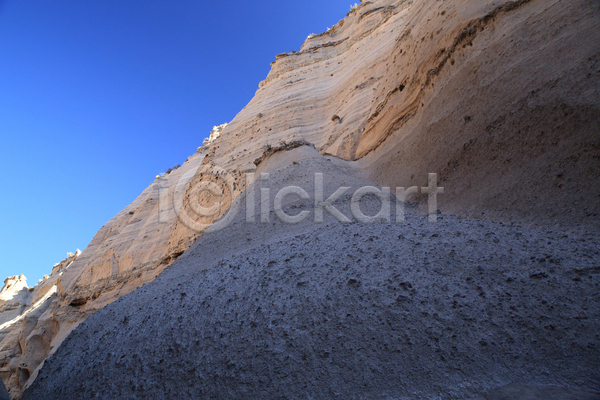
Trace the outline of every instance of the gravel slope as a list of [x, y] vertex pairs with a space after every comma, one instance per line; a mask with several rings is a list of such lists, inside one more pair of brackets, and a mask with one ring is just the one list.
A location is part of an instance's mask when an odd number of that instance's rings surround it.
[[4, 384], [0, 382], [0, 400], [8, 400], [9, 398], [8, 393]]
[[[321, 224], [284, 225], [272, 216], [270, 224], [247, 224], [242, 211], [227, 229], [203, 236], [156, 280], [97, 312], [78, 327], [43, 367], [38, 378], [25, 393], [24, 399], [108, 398], [119, 399], [210, 398], [342, 398], [346, 399], [421, 398], [464, 399], [510, 383], [556, 385], [600, 391], [600, 318], [600, 250], [596, 236], [580, 236], [443, 215], [436, 224], [430, 224], [424, 215], [408, 214], [406, 224], [341, 224], [330, 219]], [[271, 173], [269, 181], [256, 183], [274, 190], [293, 183], [311, 192], [313, 171], [325, 173], [327, 195], [341, 184], [355, 188], [368, 183], [352, 170], [317, 157]], [[310, 205], [290, 198], [283, 208], [291, 215], [305, 209]], [[365, 198], [360, 208], [371, 216], [378, 210], [378, 200]], [[348, 216], [349, 198], [342, 198], [338, 208]]]

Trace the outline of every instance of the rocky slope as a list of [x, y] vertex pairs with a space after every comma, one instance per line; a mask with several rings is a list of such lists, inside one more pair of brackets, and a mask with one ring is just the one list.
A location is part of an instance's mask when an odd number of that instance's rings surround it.
[[[565, 237], [563, 232], [544, 231], [444, 215], [434, 225], [422, 214], [408, 214], [406, 223], [341, 224], [329, 215], [322, 224], [314, 224], [312, 202], [288, 197], [281, 207], [290, 216], [306, 211], [312, 215], [297, 225], [284, 224], [271, 209], [268, 223], [248, 223], [244, 204], [231, 225], [220, 231], [202, 235], [191, 248], [154, 281], [97, 312], [72, 333], [45, 365], [35, 383], [25, 392], [24, 399], [105, 398], [275, 398], [352, 399], [427, 398], [464, 399], [505, 383], [550, 384], [600, 390], [599, 332], [600, 304], [598, 268], [600, 253], [597, 237]], [[292, 184], [313, 193], [315, 171], [331, 177], [324, 191], [329, 194], [342, 184], [353, 192], [368, 183], [352, 170], [318, 157], [302, 158], [293, 165], [270, 171], [269, 180], [259, 180], [249, 193], [268, 189], [273, 193]], [[378, 198], [363, 198], [360, 204], [362, 212], [372, 216], [380, 209]], [[343, 215], [351, 215], [351, 196], [334, 203]]]
[[[309, 151], [276, 153], [257, 165], [255, 161], [275, 148], [287, 149], [290, 143], [305, 141], [340, 167], [353, 168], [363, 181], [390, 187], [426, 186], [429, 172], [437, 172], [445, 190], [440, 210], [472, 218], [537, 225], [553, 231], [573, 232], [580, 237], [600, 227], [600, 198], [594, 184], [600, 177], [600, 17], [600, 4], [592, 0], [438, 1], [381, 0], [364, 2], [329, 31], [307, 38], [300, 51], [277, 56], [270, 72], [248, 105], [227, 125], [216, 127], [207, 143], [180, 167], [157, 179], [136, 200], [105, 225], [79, 257], [53, 278], [55, 291], [34, 316], [22, 318], [0, 332], [0, 373], [12, 396], [19, 397], [23, 389], [32, 383], [45, 357], [55, 351], [72, 330], [93, 313], [156, 278], [160, 272], [183, 254], [208, 226], [222, 216], [253, 179], [245, 180], [245, 172], [260, 173], [318, 157]], [[214, 204], [210, 194], [196, 188], [217, 184], [226, 192], [218, 209], [203, 217], [196, 212]], [[18, 312], [13, 309], [1, 319], [13, 320]], [[43, 340], [38, 340], [31, 332], [43, 332]], [[547, 353], [542, 359], [553, 365]], [[420, 193], [413, 200], [425, 200]]]
[[4, 385], [0, 385], [0, 400], [9, 400], [9, 396], [7, 391]]

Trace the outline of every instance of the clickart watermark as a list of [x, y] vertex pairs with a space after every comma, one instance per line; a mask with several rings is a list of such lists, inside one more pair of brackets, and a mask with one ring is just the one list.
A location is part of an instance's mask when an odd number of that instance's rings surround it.
[[[326, 197], [324, 186], [325, 176], [321, 173], [314, 173], [314, 185], [310, 192], [299, 186], [286, 186], [275, 191], [272, 187], [260, 187], [268, 183], [271, 174], [264, 173], [257, 177], [255, 173], [245, 173], [246, 190], [239, 196], [235, 196], [236, 182], [222, 169], [214, 167], [205, 171], [191, 170], [181, 176], [174, 187], [166, 185], [168, 179], [158, 178], [159, 198], [159, 222], [167, 223], [175, 217], [188, 228], [198, 232], [215, 232], [230, 225], [245, 204], [245, 223], [254, 224], [263, 224], [272, 223], [273, 216], [285, 224], [297, 224], [303, 222], [323, 223], [327, 214], [341, 223], [356, 221], [367, 224], [378, 223], [405, 222], [405, 206], [408, 196], [418, 194], [419, 187], [396, 187], [392, 197], [390, 187], [363, 186], [351, 193], [352, 187], [342, 186]], [[427, 196], [427, 214], [429, 223], [436, 223], [438, 215], [438, 195], [444, 194], [444, 187], [438, 187], [437, 173], [429, 173], [428, 178], [428, 186], [420, 188], [420, 193]], [[367, 215], [360, 208], [365, 197], [378, 198], [378, 211], [373, 215]], [[285, 210], [285, 200], [300, 200], [306, 205], [294, 213]], [[346, 214], [339, 209], [343, 207], [343, 200], [349, 200], [349, 211], [346, 204]], [[199, 180], [193, 178], [200, 176]]]

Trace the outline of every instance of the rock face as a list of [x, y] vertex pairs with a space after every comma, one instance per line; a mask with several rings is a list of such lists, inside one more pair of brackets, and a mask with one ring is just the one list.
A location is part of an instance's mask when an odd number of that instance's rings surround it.
[[227, 125], [228, 124], [223, 124], [218, 126], [214, 126], [212, 131], [210, 133], [208, 138], [207, 138], [203, 141], [203, 145], [199, 148], [198, 149], [200, 152], [203, 146], [205, 148], [207, 147], [217, 139], [219, 138], [222, 131]]
[[[438, 172], [440, 184], [446, 188], [439, 207], [444, 212], [472, 218], [537, 225], [552, 232], [548, 238], [536, 231], [529, 258], [549, 260], [536, 252], [544, 241], [562, 243], [564, 252], [550, 253], [550, 260], [569, 260], [552, 271], [524, 270], [519, 257], [509, 251], [522, 239], [507, 239], [506, 249], [481, 258], [482, 269], [489, 262], [495, 275], [479, 279], [473, 293], [463, 294], [459, 282], [468, 278], [455, 270], [444, 290], [443, 262], [401, 266], [404, 275], [426, 270], [441, 278], [432, 299], [446, 305], [445, 290], [467, 308], [486, 296], [505, 267], [522, 269], [518, 289], [508, 290], [521, 313], [530, 306], [535, 315], [521, 314], [513, 332], [503, 332], [491, 320], [509, 322], [508, 310], [494, 309], [492, 317], [476, 329], [491, 329], [490, 339], [459, 335], [444, 342], [442, 325], [446, 314], [437, 308], [419, 305], [428, 329], [435, 334], [425, 343], [421, 338], [418, 346], [432, 360], [444, 367], [446, 382], [459, 382], [460, 370], [452, 372], [447, 361], [464, 354], [499, 351], [500, 374], [495, 377], [485, 363], [498, 364], [492, 354], [467, 363], [475, 378], [465, 387], [451, 390], [474, 394], [517, 378], [514, 362], [505, 352], [527, 351], [519, 342], [552, 343], [530, 355], [543, 377], [549, 369], [558, 378], [598, 389], [598, 377], [588, 371], [596, 367], [590, 354], [597, 350], [596, 325], [571, 282], [584, 282], [583, 294], [597, 284], [594, 270], [577, 267], [583, 261], [567, 255], [569, 246], [577, 244], [555, 236], [557, 231], [587, 240], [586, 234], [600, 229], [600, 198], [594, 184], [600, 177], [600, 3], [591, 0], [366, 0], [327, 32], [309, 37], [298, 52], [279, 54], [253, 99], [230, 123], [213, 128], [208, 141], [179, 168], [159, 177], [137, 199], [103, 226], [86, 249], [32, 292], [28, 304], [45, 299], [35, 312], [0, 332], [0, 375], [15, 399], [32, 383], [45, 357], [54, 352], [74, 328], [102, 308], [101, 313], [78, 330], [31, 393], [70, 393], [71, 387], [57, 369], [61, 362], [76, 365], [72, 358], [101, 319], [134, 309], [105, 340], [134, 340], [162, 309], [139, 290], [107, 309], [104, 307], [152, 281], [225, 213], [261, 174], [288, 168], [293, 184], [314, 182], [315, 165], [332, 176], [391, 188], [427, 186], [427, 173]], [[234, 255], [214, 250], [225, 244], [216, 243], [174, 265], [158, 281], [174, 303], [182, 275], [223, 301], [227, 288], [218, 291], [218, 279], [250, 285], [256, 304], [271, 320], [258, 318], [263, 335], [266, 329], [280, 329], [271, 321], [282, 320], [295, 330], [295, 355], [312, 366], [326, 365], [345, 339], [330, 338], [317, 360], [305, 341], [327, 332], [316, 321], [292, 321], [274, 315], [281, 312], [259, 291], [255, 276], [232, 277], [216, 258]], [[170, 326], [165, 319], [157, 329], [173, 337], [170, 346], [153, 353], [169, 361], [168, 352], [203, 349], [207, 364], [178, 376], [202, 381], [196, 374], [217, 374], [224, 383], [230, 373], [213, 363], [218, 359], [206, 346], [222, 333], [235, 340], [249, 340], [245, 330], [231, 331], [232, 316], [241, 311], [208, 301], [203, 306], [181, 300], [199, 314], [197, 324], [210, 324], [199, 339], [176, 337], [162, 330]], [[384, 297], [369, 304], [367, 292], [354, 303], [344, 304], [345, 292], [362, 279], [335, 291], [320, 280], [331, 279], [335, 273], [316, 275], [306, 265], [299, 266], [323, 293], [331, 290], [333, 297], [314, 305], [314, 313], [324, 312], [324, 319], [359, 318], [356, 322], [379, 324], [392, 310]], [[129, 357], [119, 365], [115, 351], [96, 341], [93, 356], [150, 393], [153, 383], [172, 378], [135, 369]], [[251, 376], [249, 360], [259, 356], [252, 346], [222, 364], [237, 372], [238, 394], [254, 390], [247, 386], [258, 379], [262, 393], [278, 394], [267, 373]], [[257, 364], [285, 354], [286, 340], [260, 335], [270, 353]], [[222, 238], [241, 252], [263, 245], [252, 237], [268, 239], [262, 230], [247, 233], [245, 244]], [[551, 300], [525, 297], [527, 291], [552, 289], [546, 286], [570, 278], [569, 285], [554, 291]], [[285, 269], [271, 270], [268, 262], [249, 267], [275, 282], [286, 274]], [[586, 351], [583, 355], [560, 344], [581, 328], [590, 336], [572, 339]], [[372, 358], [383, 341], [371, 342], [365, 330], [352, 339], [370, 345], [365, 350]], [[340, 370], [360, 362], [360, 353], [344, 353]], [[341, 244], [338, 251], [347, 264], [358, 268], [348, 255], [352, 248]], [[395, 364], [371, 365], [359, 381]], [[460, 259], [470, 265], [468, 254], [458, 252], [464, 244], [448, 240]], [[566, 363], [592, 384], [578, 380], [572, 371], [560, 372], [557, 365]], [[442, 383], [432, 384], [420, 393], [433, 395], [445, 388]], [[479, 227], [469, 225], [471, 241], [483, 240]], [[286, 379], [296, 385], [306, 384], [292, 369]], [[542, 312], [537, 302], [543, 300], [561, 311]], [[374, 290], [383, 290], [376, 275], [366, 275]], [[296, 237], [303, 225], [279, 227]], [[284, 302], [295, 314], [300, 312], [298, 299]], [[553, 383], [553, 378], [526, 377], [534, 383]], [[562, 326], [564, 318], [575, 318], [582, 326]], [[411, 200], [424, 206], [426, 197], [422, 191]], [[384, 263], [382, 276], [391, 276], [394, 266]], [[357, 382], [359, 370], [338, 385]], [[426, 361], [411, 360], [430, 376]], [[416, 335], [397, 336], [406, 346]], [[90, 377], [89, 387], [100, 392], [98, 381]], [[348, 309], [350, 304], [365, 310], [363, 315]], [[597, 248], [586, 248], [596, 261]], [[194, 267], [211, 276], [195, 275]], [[328, 308], [345, 314], [327, 315]], [[390, 373], [388, 379], [407, 378]], [[425, 276], [413, 275], [424, 285]]]
[[300, 139], [313, 143], [320, 152], [358, 161], [380, 186], [422, 186], [429, 172], [438, 172], [448, 190], [442, 209], [471, 217], [536, 222], [547, 220], [572, 228], [580, 224], [598, 227], [599, 197], [586, 180], [600, 177], [597, 166], [599, 135], [597, 94], [600, 90], [599, 63], [600, 42], [598, 38], [598, 3], [583, 1], [477, 1], [456, 0], [443, 2], [382, 1], [366, 2], [330, 30], [306, 40], [299, 52], [278, 55], [269, 74], [252, 100], [223, 131], [210, 156], [217, 165], [247, 170], [265, 147]]
[[25, 275], [21, 275], [19, 276], [13, 276], [5, 279], [3, 288], [0, 292], [0, 326], [18, 316], [21, 315], [22, 311], [29, 304], [30, 294]]
[[[220, 217], [243, 188], [244, 183], [234, 170], [228, 175], [226, 186], [231, 189], [230, 200], [222, 202], [222, 209], [208, 217], [193, 216], [188, 221], [177, 219], [177, 212], [182, 216], [189, 207], [187, 183], [196, 183], [204, 173], [204, 181], [219, 180], [214, 164], [204, 161], [205, 153], [197, 153], [192, 156], [180, 167], [163, 176], [159, 176], [137, 199], [103, 226], [83, 252], [73, 256], [54, 267], [52, 275], [37, 286], [31, 294], [31, 303], [43, 299], [43, 303], [25, 318], [15, 320], [9, 325], [3, 325], [0, 334], [0, 373], [12, 397], [19, 398], [27, 384], [33, 381], [44, 360], [64, 339], [74, 328], [97, 310], [146, 283], [150, 282], [167, 266], [184, 252], [204, 228], [198, 228], [200, 222], [207, 226]], [[199, 196], [197, 203], [203, 204], [212, 202], [210, 194], [205, 197]], [[32, 335], [37, 339], [28, 341], [25, 347], [24, 339]], [[39, 332], [43, 332], [43, 340], [38, 340]], [[187, 228], [193, 222], [194, 230]], [[9, 317], [1, 319], [12, 319], [15, 311]]]
[[19, 390], [12, 390], [13, 396], [21, 390], [20, 382], [26, 382], [40, 365], [56, 343], [52, 343], [55, 338], [59, 323], [63, 323], [63, 319], [59, 316], [47, 312], [51, 305], [56, 299], [57, 283], [64, 272], [77, 258], [81, 253], [78, 249], [75, 254], [69, 252], [67, 258], [53, 267], [52, 274], [48, 275], [35, 286], [30, 288], [27, 285], [25, 275], [10, 277], [5, 280], [5, 285], [0, 294], [0, 376], [8, 388], [15, 388]]

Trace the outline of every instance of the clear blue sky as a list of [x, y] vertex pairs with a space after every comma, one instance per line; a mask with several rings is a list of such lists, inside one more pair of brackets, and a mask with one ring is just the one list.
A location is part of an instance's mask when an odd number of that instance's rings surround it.
[[268, 72], [276, 54], [299, 49], [308, 34], [322, 32], [342, 19], [351, 6], [346, 0], [262, 1], [137, 0], [0, 0], [0, 278], [24, 273], [31, 287], [70, 251], [84, 248], [103, 225], [138, 196], [153, 180], [156, 174], [185, 161], [202, 142], [213, 126], [230, 121], [249, 101]]

